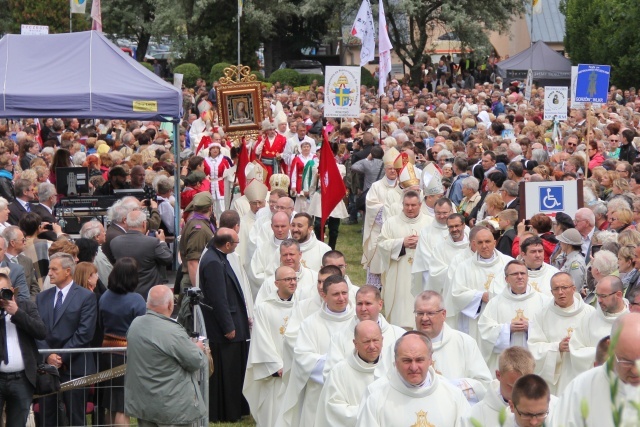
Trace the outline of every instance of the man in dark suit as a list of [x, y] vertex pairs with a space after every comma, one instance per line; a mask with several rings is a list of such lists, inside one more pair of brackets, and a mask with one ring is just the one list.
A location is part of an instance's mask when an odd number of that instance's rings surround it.
[[102, 250], [113, 266], [116, 261], [112, 253], [110, 245], [111, 241], [116, 237], [121, 235], [126, 234], [126, 217], [130, 210], [127, 206], [123, 204], [121, 200], [117, 202], [110, 208], [109, 213], [110, 224], [107, 228], [106, 232], [105, 241], [102, 246]]
[[505, 209], [515, 209], [519, 216], [520, 214], [520, 209], [519, 188], [518, 183], [512, 180], [505, 180], [500, 190], [500, 194], [502, 198], [505, 203]]
[[[28, 417], [36, 384], [36, 374], [39, 357], [35, 340], [44, 339], [46, 335], [45, 326], [39, 315], [35, 303], [29, 300], [16, 300], [15, 295], [13, 299], [0, 299], [0, 412], [6, 406], [6, 426], [25, 426]], [[11, 281], [6, 274], [0, 272], [0, 289], [11, 289]]]
[[146, 299], [149, 291], [152, 287], [166, 280], [166, 267], [172, 264], [173, 258], [172, 254], [165, 242], [165, 237], [162, 230], [156, 230], [156, 236], [147, 236], [147, 218], [145, 213], [139, 210], [130, 211], [126, 218], [127, 233], [112, 239], [110, 246], [113, 256], [117, 259], [124, 257], [130, 257], [135, 258], [138, 264], [139, 279], [136, 291]]
[[244, 295], [237, 277], [227, 259], [227, 254], [234, 252], [239, 242], [237, 232], [227, 228], [220, 228], [207, 246], [207, 251], [202, 257], [199, 268], [199, 281], [204, 297], [204, 303], [211, 306], [212, 310], [203, 310], [207, 335], [212, 344], [211, 348], [215, 369], [210, 381], [209, 404], [209, 418], [211, 422], [234, 422], [249, 413], [248, 405], [242, 394], [242, 389], [248, 356], [250, 331]]
[[[55, 217], [54, 207], [57, 202], [58, 195], [55, 186], [52, 184], [44, 182], [38, 185], [38, 196], [39, 204], [31, 204], [31, 211], [37, 213], [41, 218], [43, 223], [57, 224], [57, 221]], [[57, 240], [57, 232], [50, 230], [38, 234], [38, 237], [44, 239], [52, 241]]]
[[[64, 253], [57, 253], [51, 256], [49, 266], [49, 275], [51, 283], [55, 286], [39, 294], [36, 299], [39, 314], [46, 326], [46, 338], [37, 342], [40, 349], [72, 349], [89, 347], [94, 334], [97, 317], [97, 305], [94, 293], [74, 283], [73, 276], [75, 269], [75, 261], [71, 255]], [[61, 382], [95, 373], [96, 368], [93, 354], [83, 353], [51, 353], [46, 358], [46, 362], [57, 367], [60, 373]], [[85, 414], [86, 408], [86, 389], [78, 388], [61, 395], [71, 426], [84, 426], [86, 422]], [[40, 425], [52, 426], [58, 425], [57, 396], [51, 396], [40, 399]]]
[[17, 179], [14, 185], [15, 194], [16, 198], [8, 205], [9, 211], [10, 211], [8, 221], [11, 225], [17, 225], [22, 217], [31, 211], [31, 202], [33, 202], [35, 198], [35, 186], [30, 181], [23, 179]]
[[26, 279], [24, 270], [22, 266], [16, 263], [11, 263], [6, 259], [7, 241], [0, 234], [0, 267], [5, 267], [9, 269], [9, 276], [12, 284], [16, 292], [16, 297], [20, 300], [26, 300], [30, 299], [30, 291]]
[[32, 300], [35, 301], [35, 297], [40, 291], [40, 287], [33, 262], [30, 258], [23, 254], [26, 240], [23, 231], [17, 226], [9, 226], [2, 232], [2, 236], [7, 243], [7, 249], [4, 257], [11, 263], [16, 263], [24, 269], [26, 283]]

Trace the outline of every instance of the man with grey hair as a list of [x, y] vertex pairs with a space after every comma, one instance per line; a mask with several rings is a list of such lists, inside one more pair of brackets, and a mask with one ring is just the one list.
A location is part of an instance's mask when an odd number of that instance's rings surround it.
[[[359, 407], [356, 427], [374, 427], [392, 425], [426, 425], [455, 426], [460, 425], [460, 419], [471, 407], [460, 390], [438, 375], [432, 365], [432, 342], [424, 333], [417, 331], [409, 331], [395, 343], [395, 367], [390, 370], [387, 376], [381, 378], [369, 385]], [[402, 401], [402, 411], [398, 410], [397, 402]]]
[[522, 155], [522, 150], [521, 145], [515, 142], [511, 142], [508, 146], [506, 153], [510, 163], [516, 161], [520, 162], [524, 157]]
[[30, 291], [26, 279], [24, 269], [20, 264], [11, 262], [7, 259], [6, 254], [8, 247], [8, 241], [2, 236], [0, 236], [0, 267], [8, 268], [10, 272], [9, 275], [12, 285], [17, 291], [17, 299], [27, 300], [30, 296]]
[[167, 236], [171, 236], [175, 235], [175, 212], [170, 200], [172, 194], [174, 189], [174, 183], [172, 178], [166, 177], [160, 177], [155, 184], [155, 188], [157, 195], [157, 208], [161, 218], [160, 228], [164, 231]]
[[591, 256], [590, 257], [591, 247], [591, 242], [596, 229], [595, 225], [596, 223], [596, 217], [594, 212], [588, 208], [581, 208], [576, 211], [574, 221], [575, 227], [580, 233], [582, 240], [581, 251], [585, 256], [585, 263], [589, 263]]
[[505, 180], [499, 192], [505, 204], [505, 209], [515, 209], [518, 213], [519, 211], [520, 202], [519, 197], [519, 190], [518, 183], [513, 180]]
[[[39, 349], [58, 349], [63, 348], [76, 349], [89, 347], [94, 335], [97, 318], [97, 303], [94, 293], [73, 282], [75, 262], [71, 255], [64, 253], [55, 253], [50, 259], [48, 275], [53, 286], [37, 295], [36, 300], [38, 311], [46, 327], [46, 339], [36, 342]], [[70, 420], [70, 425], [79, 426], [86, 426], [86, 388], [78, 388], [64, 393], [43, 398], [40, 402], [40, 425], [57, 425], [58, 412], [58, 400], [64, 401]], [[61, 382], [66, 382], [79, 377], [95, 373], [96, 369], [93, 354], [86, 352], [75, 353], [49, 354], [45, 356], [47, 363], [58, 368]]]
[[98, 274], [100, 279], [104, 284], [108, 283], [108, 278], [113, 268], [113, 266], [105, 254], [103, 249], [106, 238], [106, 233], [103, 224], [95, 219], [84, 223], [80, 231], [80, 237], [95, 240], [100, 245], [96, 256], [94, 262], [98, 270]]
[[[38, 204], [31, 204], [31, 211], [37, 213], [42, 219], [43, 223], [57, 224], [57, 220], [55, 216], [54, 207], [57, 202], [58, 196], [55, 185], [46, 182], [44, 183], [40, 183], [37, 188], [38, 192]], [[53, 241], [57, 240], [57, 234], [53, 231], [47, 231], [40, 234], [38, 237]]]
[[9, 212], [10, 210], [8, 221], [11, 225], [17, 225], [22, 217], [28, 213], [31, 212], [32, 204], [35, 198], [35, 186], [31, 181], [23, 179], [17, 179], [14, 184], [15, 198], [8, 206]]
[[132, 209], [125, 204], [125, 198], [118, 201], [108, 209], [108, 217], [110, 224], [107, 228], [105, 237], [105, 241], [102, 247], [104, 252], [111, 264], [115, 264], [116, 261], [112, 254], [110, 246], [111, 241], [116, 237], [126, 233], [126, 219], [127, 215]]
[[[6, 244], [6, 249], [5, 258], [8, 263], [9, 268], [16, 265], [20, 265], [24, 271], [25, 281], [32, 299], [40, 292], [41, 288], [33, 262], [30, 258], [22, 253], [25, 247], [25, 236], [22, 230], [16, 226], [9, 226], [3, 231], [2, 236]], [[15, 288], [16, 286], [15, 282], [12, 281]]]
[[166, 283], [166, 266], [171, 265], [173, 258], [172, 254], [165, 242], [165, 237], [162, 230], [148, 233], [146, 214], [138, 209], [128, 213], [126, 218], [127, 228], [126, 234], [114, 238], [110, 245], [113, 255], [117, 259], [124, 257], [131, 257], [137, 260], [138, 266], [139, 283], [136, 291], [146, 299], [149, 289], [157, 284]]

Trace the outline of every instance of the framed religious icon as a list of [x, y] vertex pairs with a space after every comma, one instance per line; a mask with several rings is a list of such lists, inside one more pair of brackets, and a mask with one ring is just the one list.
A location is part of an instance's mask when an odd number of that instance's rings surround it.
[[243, 137], [251, 137], [257, 135], [260, 131], [263, 118], [262, 99], [262, 85], [250, 71], [249, 67], [241, 66], [232, 66], [224, 70], [224, 77], [220, 78], [217, 92], [218, 104], [218, 115], [221, 127], [229, 138], [237, 142]]

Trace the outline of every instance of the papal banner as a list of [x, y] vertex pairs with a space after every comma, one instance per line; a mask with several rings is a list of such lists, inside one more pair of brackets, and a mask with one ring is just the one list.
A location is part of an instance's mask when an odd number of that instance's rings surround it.
[[333, 117], [337, 118], [356, 117], [360, 114], [360, 93], [361, 67], [337, 66], [327, 66], [325, 70], [325, 104], [324, 113], [325, 117]]

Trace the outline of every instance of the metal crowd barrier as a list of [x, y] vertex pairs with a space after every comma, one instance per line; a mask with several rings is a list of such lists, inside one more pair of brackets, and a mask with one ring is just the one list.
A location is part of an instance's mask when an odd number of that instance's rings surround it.
[[[46, 356], [52, 353], [59, 354], [84, 354], [82, 371], [85, 375], [74, 375], [74, 379], [61, 375], [61, 390], [57, 393], [41, 397], [34, 397], [33, 409], [37, 425], [41, 427], [58, 426], [72, 426], [77, 424], [72, 422], [73, 417], [80, 419], [73, 410], [77, 407], [83, 409], [85, 420], [85, 425], [98, 426], [115, 426], [115, 414], [107, 410], [107, 406], [115, 399], [124, 399], [124, 377], [126, 370], [126, 347], [116, 347], [100, 348], [62, 349], [47, 349], [39, 350], [40, 354]], [[207, 414], [194, 425], [208, 427], [209, 379], [208, 366], [198, 372], [198, 381], [204, 401], [207, 406]], [[204, 337], [204, 321], [200, 307], [195, 306], [195, 325]], [[87, 363], [92, 358], [97, 368], [94, 374], [88, 374]], [[74, 372], [73, 358], [69, 364], [69, 372]], [[148, 397], [153, 400], [153, 395]]]

